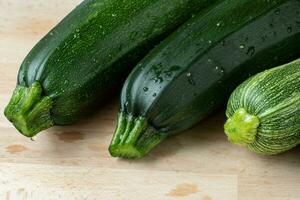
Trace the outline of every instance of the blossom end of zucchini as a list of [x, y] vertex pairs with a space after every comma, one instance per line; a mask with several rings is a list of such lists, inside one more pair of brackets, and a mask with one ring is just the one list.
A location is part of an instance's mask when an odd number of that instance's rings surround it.
[[260, 123], [259, 118], [255, 116], [250, 114], [243, 108], [239, 108], [226, 122], [224, 126], [225, 132], [228, 137], [229, 141], [235, 144], [239, 144], [245, 146], [246, 146], [255, 142], [258, 128]]

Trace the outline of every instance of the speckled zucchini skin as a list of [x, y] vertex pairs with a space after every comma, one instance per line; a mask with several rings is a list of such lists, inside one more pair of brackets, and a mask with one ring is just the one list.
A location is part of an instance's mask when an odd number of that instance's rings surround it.
[[[227, 108], [226, 114], [229, 119], [225, 125], [225, 130], [230, 140], [235, 143], [245, 145], [251, 150], [255, 152], [268, 155], [281, 153], [290, 149], [300, 144], [300, 59], [290, 63], [258, 74], [248, 80], [239, 86], [233, 93], [230, 98]], [[259, 121], [251, 133], [240, 130], [253, 122], [251, 115]], [[243, 109], [248, 117], [238, 121], [237, 115], [244, 115], [237, 112]]]

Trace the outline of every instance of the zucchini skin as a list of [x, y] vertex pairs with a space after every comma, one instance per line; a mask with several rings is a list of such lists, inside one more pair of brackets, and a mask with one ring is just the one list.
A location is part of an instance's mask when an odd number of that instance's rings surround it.
[[[234, 91], [229, 100], [226, 113], [228, 119], [225, 125], [225, 132], [232, 143], [240, 144], [257, 153], [268, 155], [278, 154], [286, 151], [300, 144], [300, 59], [295, 61], [266, 71], [258, 74], [252, 77], [243, 83]], [[253, 118], [257, 119], [258, 123], [253, 126]]]
[[[121, 94], [120, 116], [127, 116], [127, 126], [124, 137], [124, 128], [117, 127], [109, 149], [112, 156], [130, 158], [140, 158], [150, 151], [153, 147], [165, 138], [189, 128], [219, 108], [225, 105], [231, 93], [239, 84], [250, 76], [264, 70], [290, 61], [300, 56], [300, 29], [298, 25], [300, 6], [300, 0], [276, 0], [272, 2], [256, 0], [230, 0], [221, 2], [205, 13], [201, 13], [189, 21], [168, 38], [137, 65], [126, 81]], [[126, 141], [127, 135], [135, 134], [135, 125], [131, 133], [127, 133], [132, 125], [140, 122], [140, 118], [147, 122], [147, 126], [156, 129], [156, 136], [160, 135], [160, 141], [155, 140], [154, 145], [141, 146], [143, 133], [149, 135], [147, 128], [143, 129], [135, 141]], [[119, 123], [126, 123], [120, 120]]]
[[[83, 117], [91, 111], [112, 93], [116, 92], [134, 65], [147, 54], [153, 47], [196, 12], [212, 3], [208, 0], [85, 0], [52, 30], [32, 49], [23, 62], [19, 70], [17, 91], [26, 90], [34, 84], [40, 83], [42, 91], [37, 92], [42, 94], [41, 100], [45, 96], [50, 98], [53, 102], [48, 104], [47, 109], [51, 106], [50, 114], [47, 118], [46, 126], [70, 124]], [[5, 112], [8, 119], [18, 126], [20, 119], [27, 127], [30, 120], [35, 126], [39, 119], [22, 119], [29, 117], [25, 113], [31, 112], [36, 107], [32, 104], [30, 109], [25, 109], [20, 115], [10, 107], [17, 102], [11, 102], [8, 109], [13, 113]], [[27, 136], [32, 136], [36, 134], [38, 127], [33, 131], [27, 130], [20, 131]], [[43, 112], [35, 109], [34, 113]], [[41, 125], [41, 129], [45, 129], [45, 125]]]

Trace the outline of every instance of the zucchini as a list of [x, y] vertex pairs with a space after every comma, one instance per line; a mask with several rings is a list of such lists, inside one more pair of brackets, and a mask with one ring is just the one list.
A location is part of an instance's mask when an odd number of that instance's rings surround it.
[[32, 137], [42, 130], [46, 129], [54, 125], [64, 125], [72, 123], [85, 116], [104, 100], [119, 87], [134, 65], [141, 59], [158, 43], [180, 25], [190, 18], [194, 12], [199, 11], [213, 2], [208, 0], [85, 0], [41, 40], [31, 51], [23, 62], [19, 71], [17, 86], [5, 111], [6, 116], [22, 134], [28, 137]]
[[251, 150], [258, 153], [268, 155], [276, 154], [284, 152], [300, 144], [300, 59], [295, 61], [266, 71], [253, 76], [242, 84], [234, 91], [229, 100], [226, 113], [228, 119], [225, 125], [225, 132], [231, 142], [235, 144], [239, 144], [247, 147]]
[[121, 102], [117, 126], [109, 150], [112, 156], [128, 158], [141, 158], [167, 137], [189, 128], [217, 109], [225, 105], [232, 91], [243, 81], [252, 75], [264, 70], [290, 61], [300, 56], [300, 27], [298, 23], [300, 19], [300, 0], [275, 0], [271, 1], [251, 0], [226, 0], [199, 14], [185, 24], [147, 55], [136, 67], [126, 81], [121, 94]]

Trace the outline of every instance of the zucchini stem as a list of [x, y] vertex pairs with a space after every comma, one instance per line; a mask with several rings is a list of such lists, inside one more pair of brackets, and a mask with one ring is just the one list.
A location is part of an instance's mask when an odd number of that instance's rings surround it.
[[54, 123], [53, 122], [51, 116], [50, 111], [52, 107], [52, 100], [48, 96], [42, 97], [42, 88], [39, 82], [34, 82], [30, 87], [26, 87], [18, 85], [15, 90], [9, 103], [5, 109], [4, 113], [8, 120], [11, 121], [18, 131], [22, 133], [25, 137], [33, 137], [39, 132], [45, 129], [52, 127]]
[[243, 108], [239, 108], [233, 115], [232, 117], [228, 119], [224, 126], [225, 132], [228, 137], [229, 141], [235, 144], [239, 144], [245, 146], [246, 146], [255, 142], [257, 133], [257, 127], [258, 129], [260, 123], [259, 118], [255, 116], [250, 114]]
[[118, 121], [116, 129], [111, 143], [109, 149], [110, 154], [114, 157], [129, 158], [135, 159], [143, 157], [152, 149], [158, 144], [166, 138], [166, 135], [160, 132], [148, 124], [146, 119], [142, 117], [135, 118], [122, 112], [120, 112], [118, 116]]

